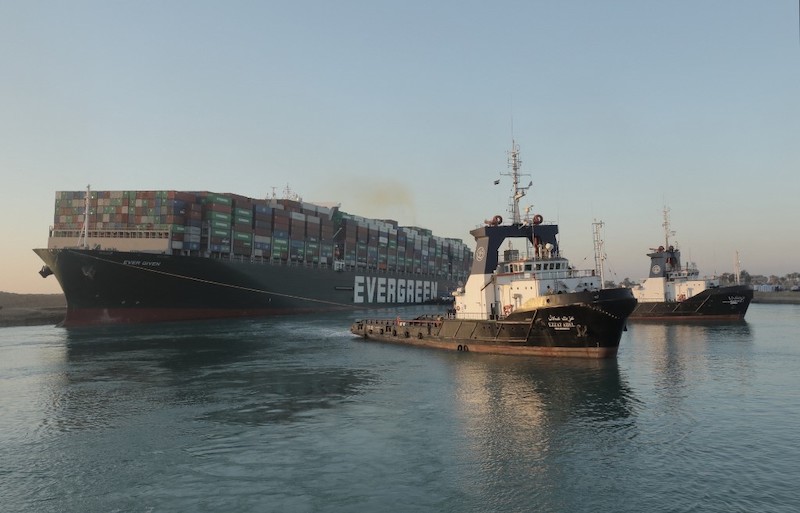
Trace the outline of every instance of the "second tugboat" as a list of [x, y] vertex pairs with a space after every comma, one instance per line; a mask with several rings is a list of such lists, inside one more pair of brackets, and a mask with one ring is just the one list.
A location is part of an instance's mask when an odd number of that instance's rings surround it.
[[[543, 224], [543, 217], [538, 214], [523, 222], [520, 215], [519, 202], [529, 187], [519, 187], [519, 147], [513, 143], [509, 158], [513, 188], [510, 204], [513, 218], [512, 224], [504, 225], [500, 216], [495, 216], [484, 226], [470, 231], [476, 241], [476, 250], [470, 275], [464, 287], [454, 292], [454, 306], [447, 316], [422, 316], [412, 319], [366, 319], [355, 322], [351, 327], [352, 333], [366, 339], [461, 351], [538, 356], [608, 358], [616, 356], [627, 318], [638, 303], [629, 288], [604, 289], [599, 273], [594, 270], [575, 270], [560, 253], [557, 240], [558, 226], [554, 224]], [[524, 239], [527, 255], [521, 257], [519, 249], [506, 249], [501, 260], [499, 250], [506, 239]]]
[[679, 249], [669, 243], [670, 227], [668, 214], [669, 210], [665, 207], [664, 212], [665, 244], [656, 248], [651, 248], [649, 277], [633, 288], [634, 295], [638, 300], [638, 305], [629, 318], [637, 320], [658, 320], [693, 321], [706, 320], [739, 321], [743, 319], [753, 298], [753, 289], [747, 285], [720, 286], [719, 280], [715, 278], [700, 278], [698, 268], [692, 263], [682, 264]]

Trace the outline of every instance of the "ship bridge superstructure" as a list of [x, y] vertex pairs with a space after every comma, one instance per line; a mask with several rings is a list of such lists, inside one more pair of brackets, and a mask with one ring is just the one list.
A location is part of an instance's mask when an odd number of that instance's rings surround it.
[[670, 236], [675, 234], [670, 230], [669, 209], [665, 207], [663, 212], [664, 244], [650, 250], [647, 255], [650, 259], [649, 275], [642, 283], [632, 288], [633, 293], [637, 300], [648, 303], [657, 302], [682, 302], [702, 292], [707, 289], [719, 287], [719, 279], [700, 277], [698, 267], [692, 262], [682, 263], [680, 250], [670, 243]]
[[[538, 226], [496, 226], [472, 231], [476, 236], [477, 248], [472, 272], [464, 287], [454, 292], [456, 317], [466, 319], [498, 319], [506, 317], [513, 312], [526, 309], [543, 297], [568, 293], [599, 290], [601, 286], [600, 278], [594, 270], [578, 270], [572, 267], [567, 258], [562, 256], [553, 242], [541, 243], [557, 233], [557, 225], [542, 225]], [[504, 250], [502, 258], [498, 250], [509, 234], [521, 234], [533, 244], [533, 254], [521, 259], [518, 250]]]
[[[511, 164], [513, 182], [512, 199], [512, 223], [504, 225], [501, 216], [497, 215], [485, 221], [485, 225], [469, 232], [475, 239], [476, 246], [470, 275], [464, 287], [454, 291], [455, 317], [465, 319], [502, 319], [514, 312], [537, 308], [545, 296], [598, 290], [602, 288], [601, 277], [593, 270], [575, 270], [560, 252], [558, 241], [558, 224], [546, 224], [542, 215], [538, 214], [523, 220], [519, 218], [519, 200], [524, 197], [528, 187], [519, 187], [519, 152], [513, 144]], [[521, 240], [527, 251], [525, 257], [520, 257], [520, 251], [512, 248], [510, 241]], [[507, 240], [509, 249], [502, 249]]]

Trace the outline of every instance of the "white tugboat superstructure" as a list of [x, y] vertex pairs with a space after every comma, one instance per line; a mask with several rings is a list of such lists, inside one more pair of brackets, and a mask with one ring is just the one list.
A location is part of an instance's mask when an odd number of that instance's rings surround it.
[[[513, 143], [509, 161], [513, 185], [510, 203], [512, 223], [504, 224], [501, 216], [496, 215], [470, 232], [477, 242], [471, 271], [464, 287], [455, 290], [453, 307], [447, 315], [435, 316], [426, 315], [410, 319], [365, 319], [354, 322], [350, 332], [367, 339], [444, 349], [502, 354], [607, 358], [616, 356], [626, 319], [637, 304], [629, 288], [603, 289], [601, 279], [596, 270], [575, 270], [559, 249], [557, 224], [544, 224], [544, 217], [538, 214], [522, 220], [518, 201], [525, 196], [530, 185], [521, 188], [519, 178], [519, 148]], [[500, 253], [504, 242], [513, 239], [524, 240], [525, 254], [509, 246]]]
[[[501, 227], [502, 217], [498, 215], [484, 222], [488, 227], [471, 232], [478, 242], [471, 273], [464, 287], [454, 292], [455, 317], [461, 319], [493, 319], [504, 318], [514, 311], [527, 308], [544, 296], [587, 291], [596, 291], [602, 288], [601, 276], [594, 270], [575, 270], [560, 252], [557, 239], [558, 229], [556, 225], [543, 224], [544, 216], [537, 214], [524, 220], [520, 217], [519, 201], [525, 196], [530, 186], [520, 187], [520, 163], [518, 146], [514, 143], [510, 152], [509, 162], [513, 184], [510, 205], [513, 221], [511, 225]], [[532, 250], [523, 255], [516, 249], [503, 250], [503, 258], [499, 259], [500, 243], [511, 238], [527, 240], [526, 246]]]

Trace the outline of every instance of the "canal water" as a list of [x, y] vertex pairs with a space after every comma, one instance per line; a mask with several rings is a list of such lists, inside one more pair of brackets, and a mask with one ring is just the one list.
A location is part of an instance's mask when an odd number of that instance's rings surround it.
[[369, 342], [351, 336], [348, 329], [356, 314], [73, 330], [44, 326], [0, 329], [0, 507], [7, 512], [488, 512], [672, 511], [677, 512], [797, 512], [800, 505], [800, 306], [752, 304], [744, 324], [700, 324], [630, 323], [616, 359], [611, 361], [536, 359], [450, 352]]

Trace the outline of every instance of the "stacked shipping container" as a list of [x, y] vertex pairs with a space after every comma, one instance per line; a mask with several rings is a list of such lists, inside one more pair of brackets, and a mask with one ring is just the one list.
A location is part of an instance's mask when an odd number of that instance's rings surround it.
[[[91, 191], [88, 206], [88, 232], [93, 241], [109, 241], [105, 246], [113, 246], [108, 239], [165, 239], [164, 251], [195, 256], [231, 255], [262, 260], [328, 265], [341, 260], [345, 266], [394, 272], [412, 272], [428, 274], [467, 276], [471, 262], [471, 251], [460, 240], [436, 237], [428, 229], [399, 226], [396, 221], [371, 219], [345, 213], [337, 209], [286, 199], [256, 199], [228, 193], [168, 191]], [[61, 238], [74, 240], [82, 230], [86, 208], [84, 191], [64, 191], [56, 193], [54, 224], [50, 240]]]

